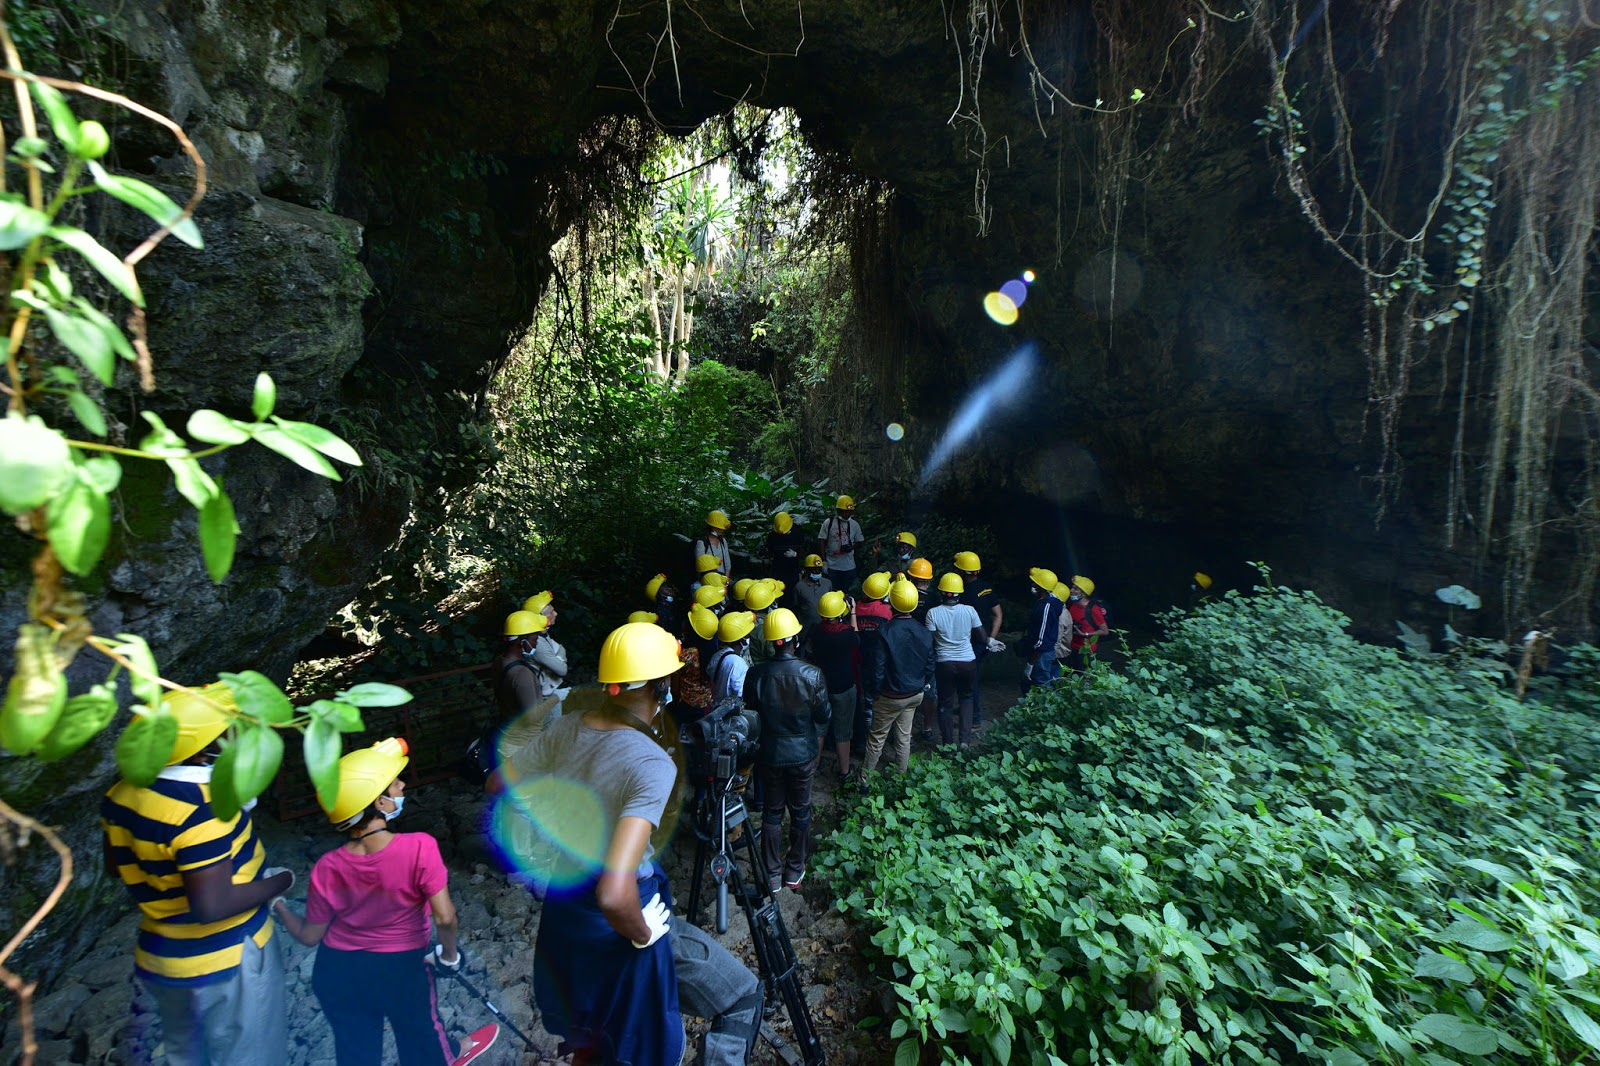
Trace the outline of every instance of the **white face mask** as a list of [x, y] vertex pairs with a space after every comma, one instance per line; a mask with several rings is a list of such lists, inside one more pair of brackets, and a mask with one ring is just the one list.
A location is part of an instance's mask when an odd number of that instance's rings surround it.
[[389, 797], [394, 804], [394, 810], [387, 812], [383, 812], [386, 822], [394, 820], [401, 814], [404, 804], [404, 795], [396, 797]]

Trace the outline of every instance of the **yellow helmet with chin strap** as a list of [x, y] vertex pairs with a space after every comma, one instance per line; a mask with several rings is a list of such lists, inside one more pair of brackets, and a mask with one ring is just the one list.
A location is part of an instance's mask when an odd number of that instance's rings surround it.
[[162, 695], [162, 705], [177, 720], [178, 730], [175, 745], [166, 762], [170, 766], [184, 762], [206, 748], [226, 731], [238, 709], [231, 689], [223, 682], [218, 681], [195, 690], [171, 690]]
[[793, 521], [792, 517], [789, 513], [780, 511], [773, 518], [773, 527], [774, 531], [780, 534], [787, 534], [793, 529]]
[[733, 586], [733, 597], [740, 602], [743, 603], [749, 589], [754, 583], [754, 579], [748, 578], [742, 578], [735, 582]]
[[920, 601], [920, 597], [917, 588], [909, 581], [903, 579], [893, 583], [889, 593], [890, 604], [893, 610], [900, 614], [910, 614], [916, 609]]
[[731, 644], [743, 639], [753, 631], [755, 624], [754, 612], [746, 611], [736, 611], [724, 615], [718, 627], [718, 639], [725, 644]]
[[821, 568], [825, 565], [821, 556], [815, 553], [806, 555], [801, 566], [805, 569]]
[[728, 583], [726, 576], [717, 571], [713, 571], [701, 575], [702, 583], [708, 585], [714, 585], [720, 587], [726, 587]]
[[1029, 570], [1030, 579], [1035, 586], [1048, 593], [1053, 591], [1055, 586], [1058, 582], [1057, 574], [1047, 568], [1035, 567]]
[[708, 553], [699, 555], [695, 562], [697, 573], [703, 575], [709, 572], [720, 570], [721, 560], [716, 556]]
[[709, 527], [722, 531], [729, 530], [731, 523], [729, 517], [725, 512], [719, 509], [709, 511], [704, 522]]
[[770, 642], [789, 639], [801, 633], [802, 627], [794, 613], [787, 608], [779, 608], [769, 612], [766, 617], [763, 632], [764, 638]]
[[852, 496], [845, 494], [837, 497], [835, 506], [836, 510], [853, 511], [856, 505]]
[[832, 619], [841, 617], [846, 613], [847, 605], [844, 592], [840, 590], [835, 590], [824, 594], [820, 599], [818, 605], [818, 613], [823, 618]]
[[524, 609], [512, 613], [506, 617], [503, 627], [503, 637], [518, 637], [541, 633], [548, 627], [548, 619], [544, 615], [533, 610]]
[[1059, 581], [1052, 590], [1052, 594], [1058, 599], [1065, 603], [1069, 601], [1071, 588], [1065, 583]]
[[933, 576], [933, 569], [930, 561], [924, 558], [915, 558], [909, 566], [908, 571], [910, 578], [921, 580], [931, 580]]
[[339, 785], [333, 805], [323, 808], [329, 819], [337, 828], [350, 828], [349, 824], [374, 804], [378, 797], [386, 792], [408, 763], [408, 751], [405, 741], [399, 738], [389, 737], [370, 746], [344, 755], [339, 762]]
[[981, 570], [981, 561], [978, 555], [970, 551], [962, 551], [956, 553], [953, 559], [954, 566], [959, 570], [969, 573], [974, 573]]
[[1195, 572], [1193, 575], [1194, 584], [1203, 590], [1209, 590], [1214, 583], [1212, 578], [1208, 575], [1202, 572]]
[[947, 572], [939, 579], [938, 588], [941, 593], [958, 595], [964, 593], [965, 587], [964, 581], [957, 573]]
[[653, 612], [640, 610], [629, 613], [628, 622], [633, 623], [637, 622], [652, 623], [658, 622], [658, 615]]
[[606, 685], [629, 686], [665, 677], [682, 667], [679, 642], [660, 626], [644, 622], [629, 622], [611, 632], [603, 642], [599, 657], [598, 680]]
[[752, 611], [767, 610], [777, 598], [778, 592], [776, 585], [771, 580], [756, 580], [748, 589], [743, 604]]
[[658, 573], [648, 581], [645, 587], [646, 598], [653, 602], [656, 598], [661, 588], [666, 582], [667, 578], [665, 573]]
[[549, 590], [544, 590], [528, 598], [523, 605], [523, 611], [541, 612], [553, 602], [553, 593]]
[[865, 596], [872, 600], [881, 600], [889, 595], [891, 583], [891, 575], [887, 572], [875, 572], [864, 579], [862, 589]]
[[1071, 580], [1071, 585], [1079, 590], [1086, 596], [1092, 596], [1096, 587], [1094, 582], [1089, 578], [1079, 575], [1074, 575]]
[[688, 620], [692, 630], [703, 640], [709, 640], [717, 635], [719, 622], [718, 617], [715, 613], [696, 603], [689, 609]]
[[914, 533], [907, 531], [902, 531], [896, 535], [896, 542], [908, 545], [913, 548], [917, 546], [917, 539]]
[[725, 601], [727, 590], [725, 586], [705, 584], [695, 591], [694, 596], [697, 605], [707, 608], [711, 608]]

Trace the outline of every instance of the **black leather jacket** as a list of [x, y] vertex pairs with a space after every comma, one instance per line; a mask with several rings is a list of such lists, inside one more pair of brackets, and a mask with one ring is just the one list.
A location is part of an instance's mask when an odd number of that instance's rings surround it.
[[786, 655], [757, 664], [747, 674], [743, 691], [745, 703], [760, 712], [759, 764], [776, 768], [803, 766], [818, 757], [820, 739], [826, 731], [831, 711], [824, 674], [820, 667]]
[[877, 655], [873, 657], [871, 692], [881, 695], [907, 696], [923, 690], [933, 682], [935, 658], [932, 633], [912, 616], [898, 614], [878, 629], [879, 645]]

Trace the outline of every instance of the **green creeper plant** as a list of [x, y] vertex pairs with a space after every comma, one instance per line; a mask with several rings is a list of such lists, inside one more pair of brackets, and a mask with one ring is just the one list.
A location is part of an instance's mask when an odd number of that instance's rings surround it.
[[[118, 770], [131, 784], [151, 784], [169, 759], [178, 733], [171, 700], [204, 700], [233, 717], [212, 777], [212, 804], [219, 817], [229, 818], [268, 787], [282, 762], [284, 730], [302, 733], [306, 767], [324, 803], [336, 795], [341, 734], [362, 729], [361, 708], [406, 703], [411, 695], [396, 686], [367, 682], [297, 710], [274, 681], [255, 671], [221, 674], [219, 683], [195, 690], [164, 679], [148, 643], [138, 634], [97, 635], [86, 616], [84, 596], [70, 582], [97, 569], [110, 539], [113, 501], [126, 462], [162, 462], [171, 473], [178, 492], [197, 512], [200, 547], [208, 573], [219, 584], [232, 568], [239, 529], [233, 503], [204, 459], [253, 440], [319, 476], [340, 480], [335, 462], [358, 467], [362, 459], [347, 442], [324, 428], [275, 415], [276, 387], [265, 372], [256, 381], [248, 421], [205, 409], [188, 416], [183, 436], [152, 411], [141, 412], [145, 432], [133, 443], [115, 436], [89, 381], [110, 389], [123, 362], [134, 365], [143, 391], [155, 389], [136, 264], [169, 234], [198, 250], [204, 242], [191, 213], [205, 190], [205, 164], [178, 124], [116, 93], [28, 73], [0, 17], [0, 42], [8, 66], [0, 75], [15, 86], [20, 137], [0, 130], [0, 263], [11, 293], [0, 317], [6, 344], [0, 443], [0, 508], [37, 543], [25, 621], [17, 628], [14, 668], [0, 713], [0, 743], [9, 753], [52, 761], [74, 753], [109, 725], [119, 711], [118, 684], [126, 677], [133, 715], [114, 746]], [[112, 140], [100, 121], [80, 119], [68, 102], [67, 92], [93, 97], [157, 122], [173, 134], [195, 167], [194, 193], [182, 209], [160, 189], [102, 165]], [[34, 987], [3, 965], [52, 909], [71, 880], [71, 853], [52, 830], [0, 800], [0, 819], [46, 840], [62, 860], [55, 889], [0, 951], [0, 979], [20, 1001], [24, 1064], [36, 1051], [29, 1004]], [[159, 228], [127, 254], [119, 256], [75, 223], [77, 202], [89, 196], [107, 196], [148, 217]], [[87, 648], [111, 664], [104, 680], [72, 695], [65, 670]], [[95, 301], [101, 284], [129, 309], [125, 329]], [[70, 435], [63, 426], [69, 415], [84, 432]]]

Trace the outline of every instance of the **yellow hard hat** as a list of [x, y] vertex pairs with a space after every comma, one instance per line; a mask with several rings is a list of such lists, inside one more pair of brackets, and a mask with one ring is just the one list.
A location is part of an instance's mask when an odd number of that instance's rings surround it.
[[723, 615], [718, 628], [718, 637], [724, 644], [731, 644], [748, 636], [754, 629], [756, 619], [752, 611], [736, 611]]
[[195, 690], [171, 690], [162, 695], [163, 706], [178, 722], [177, 740], [165, 764], [175, 765], [185, 761], [204, 749], [225, 732], [233, 718], [228, 712], [238, 710], [232, 691], [225, 683], [218, 681]]
[[694, 596], [695, 603], [706, 608], [710, 608], [725, 601], [727, 590], [725, 586], [705, 584], [695, 591]]
[[952, 594], [964, 594], [964, 581], [957, 573], [948, 572], [939, 579], [938, 588], [941, 593]]
[[893, 583], [889, 593], [890, 602], [893, 610], [901, 614], [909, 614], [916, 609], [920, 601], [919, 593], [915, 586], [909, 581], [903, 579]]
[[1045, 568], [1035, 567], [1030, 569], [1029, 576], [1034, 585], [1047, 592], [1052, 592], [1058, 581], [1057, 575], [1052, 571]]
[[844, 591], [836, 590], [824, 594], [819, 600], [818, 609], [819, 615], [824, 618], [836, 618], [845, 614], [847, 609]]
[[896, 543], [903, 543], [913, 547], [917, 547], [917, 539], [914, 533], [907, 531], [903, 531], [897, 534], [896, 539]]
[[933, 569], [930, 561], [924, 558], [916, 558], [911, 563], [908, 571], [911, 578], [923, 580], [931, 580], [933, 576]]
[[725, 531], [730, 527], [730, 521], [728, 515], [723, 511], [718, 509], [709, 511], [706, 517], [705, 524], [718, 530]]
[[503, 628], [503, 635], [507, 637], [524, 636], [542, 632], [548, 627], [548, 618], [534, 610], [523, 609], [510, 614], [506, 617]]
[[717, 614], [698, 604], [694, 604], [688, 612], [688, 621], [693, 631], [703, 640], [709, 640], [716, 636], [718, 632], [719, 622]]
[[709, 572], [718, 570], [721, 565], [721, 561], [717, 556], [709, 554], [700, 554], [695, 561], [696, 569], [699, 574], [704, 574]]
[[524, 611], [541, 612], [553, 602], [553, 593], [547, 589], [528, 598], [524, 603], [522, 608]]
[[1067, 602], [1070, 597], [1070, 588], [1066, 583], [1058, 582], [1052, 590], [1052, 595], [1063, 602]]
[[787, 534], [793, 529], [793, 520], [791, 515], [786, 512], [779, 512], [773, 516], [773, 527], [774, 531], [780, 534]]
[[955, 567], [963, 572], [974, 573], [981, 570], [981, 561], [978, 555], [970, 551], [962, 551], [956, 553], [953, 560]]
[[658, 622], [658, 615], [653, 612], [639, 610], [630, 613], [627, 620], [631, 623], [637, 622], [654, 623]]
[[767, 609], [777, 599], [778, 591], [774, 582], [765, 579], [755, 581], [747, 590], [743, 605], [752, 611], [759, 611]]
[[702, 583], [722, 587], [727, 587], [727, 577], [719, 572], [714, 571], [706, 573], [701, 576]]
[[1193, 575], [1193, 582], [1203, 590], [1209, 590], [1213, 584], [1213, 579], [1208, 575], [1202, 572], [1195, 572]]
[[891, 577], [888, 572], [875, 572], [864, 579], [862, 588], [864, 596], [873, 600], [882, 600], [890, 593]]
[[744, 600], [748, 590], [754, 583], [754, 579], [750, 578], [741, 578], [733, 584], [733, 597], [742, 603]]
[[770, 578], [766, 580], [773, 586], [776, 595], [780, 596], [785, 592], [787, 587], [786, 583], [779, 579], [775, 578]]
[[1087, 596], [1092, 596], [1095, 589], [1095, 583], [1089, 578], [1079, 575], [1075, 575], [1071, 580], [1071, 584], [1080, 590]]
[[769, 612], [765, 620], [763, 634], [766, 641], [788, 640], [801, 632], [802, 627], [794, 613], [787, 608], [779, 608]]
[[648, 581], [645, 587], [646, 598], [653, 602], [656, 598], [661, 588], [665, 583], [668, 577], [663, 573], [658, 573]]
[[408, 763], [408, 748], [401, 738], [389, 737], [370, 746], [344, 755], [339, 762], [339, 785], [333, 806], [324, 808], [331, 823], [342, 828], [369, 808], [391, 785]]
[[838, 497], [836, 501], [836, 509], [841, 510], [853, 510], [855, 507], [855, 502], [852, 496], [846, 494]]
[[802, 566], [807, 569], [815, 567], [822, 567], [824, 564], [823, 559], [814, 552], [805, 556]]
[[667, 676], [685, 665], [679, 657], [680, 643], [665, 630], [653, 623], [629, 622], [611, 632], [603, 642], [599, 657], [598, 680], [604, 684], [633, 684]]

